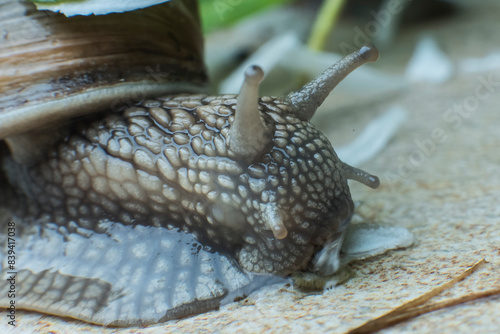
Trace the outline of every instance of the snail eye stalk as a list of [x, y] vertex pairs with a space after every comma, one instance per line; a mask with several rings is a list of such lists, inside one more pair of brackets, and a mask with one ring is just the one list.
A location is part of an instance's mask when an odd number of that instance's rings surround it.
[[317, 109], [323, 102], [333, 89], [349, 74], [357, 68], [368, 62], [374, 62], [378, 60], [379, 52], [374, 46], [366, 45], [359, 49], [359, 50], [348, 55], [327, 69], [320, 75], [297, 91], [287, 95], [285, 102], [292, 106], [293, 112], [298, 118], [305, 121], [309, 121], [313, 116]]
[[258, 96], [259, 85], [264, 76], [264, 71], [258, 66], [254, 65], [247, 68], [245, 72], [245, 78], [238, 96], [234, 122], [231, 127], [228, 140], [230, 149], [238, 156], [250, 162], [259, 154], [260, 154], [270, 139], [268, 132], [261, 120], [258, 105], [259, 94]]

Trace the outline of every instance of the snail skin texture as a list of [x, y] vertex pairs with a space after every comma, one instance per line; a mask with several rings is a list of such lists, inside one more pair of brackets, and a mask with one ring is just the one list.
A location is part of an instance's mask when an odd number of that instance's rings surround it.
[[[354, 68], [378, 58], [378, 52], [372, 46], [365, 46], [337, 63], [303, 88], [284, 97], [258, 97], [258, 86], [264, 74], [258, 66], [249, 67], [239, 95], [166, 94], [144, 99], [138, 103], [73, 119], [44, 131], [58, 138], [40, 145], [43, 149], [32, 151], [40, 137], [5, 137], [7, 144], [2, 146], [0, 179], [2, 206], [1, 211], [3, 239], [9, 221], [16, 223], [16, 308], [43, 312], [110, 326], [146, 325], [183, 317], [218, 308], [220, 304], [259, 286], [271, 277], [285, 277], [297, 271], [308, 271], [321, 275], [333, 274], [340, 266], [339, 252], [353, 209], [347, 179], [354, 179], [372, 187], [378, 187], [378, 178], [345, 164], [339, 160], [331, 144], [309, 121], [317, 108], [336, 85]], [[2, 278], [9, 272], [6, 247], [2, 247]], [[0, 298], [0, 306], [8, 307], [10, 302], [5, 293]], [[0, 284], [1, 292], [9, 289], [4, 278]]]

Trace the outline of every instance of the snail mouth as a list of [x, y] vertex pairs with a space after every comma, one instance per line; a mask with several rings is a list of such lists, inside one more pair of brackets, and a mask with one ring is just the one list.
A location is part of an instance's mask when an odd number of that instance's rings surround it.
[[[345, 236], [345, 232], [350, 222], [354, 209], [354, 203], [349, 199], [340, 209], [338, 212], [332, 212], [326, 220], [327, 224], [320, 224], [325, 226], [317, 231], [317, 237], [314, 241], [315, 247], [314, 255], [308, 266], [310, 272], [324, 276], [333, 274], [338, 271], [341, 265], [340, 258], [340, 252]], [[319, 222], [316, 226], [320, 226]]]
[[309, 265], [310, 269], [313, 273], [324, 276], [333, 274], [338, 271], [341, 265], [340, 258], [340, 252], [345, 236], [345, 230], [350, 221], [351, 217], [350, 215], [348, 218], [341, 221], [337, 219], [337, 223], [332, 223], [338, 228], [330, 230], [334, 232], [327, 237], [322, 238], [323, 244], [317, 248], [317, 250]]

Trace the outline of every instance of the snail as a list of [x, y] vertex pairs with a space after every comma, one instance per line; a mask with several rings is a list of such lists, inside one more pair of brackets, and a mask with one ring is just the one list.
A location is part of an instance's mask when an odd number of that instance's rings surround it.
[[[207, 83], [202, 56], [203, 46], [195, 0], [177, 0], [144, 9], [119, 14], [66, 17], [60, 14], [37, 11], [32, 3], [19, 0], [0, 1], [2, 44], [0, 83], [2, 94], [0, 105], [1, 172], [2, 228], [16, 236], [8, 244], [15, 248], [15, 264], [7, 262], [6, 248], [2, 249], [2, 277], [11, 278], [9, 272], [15, 272], [15, 300], [1, 294], [0, 306], [9, 307], [12, 299], [17, 308], [43, 312], [110, 326], [150, 325], [215, 309], [255, 282], [273, 275], [283, 277], [297, 271], [309, 271], [326, 276], [339, 268], [339, 250], [354, 207], [346, 180], [353, 179], [376, 189], [379, 178], [341, 162], [329, 141], [309, 122], [318, 106], [341, 80], [361, 64], [378, 60], [378, 51], [368, 45], [342, 59], [304, 87], [283, 97], [258, 97], [258, 86], [264, 74], [258, 66], [248, 67], [239, 95], [208, 96], [202, 92]], [[0, 288], [8, 291], [8, 281], [3, 279]]]

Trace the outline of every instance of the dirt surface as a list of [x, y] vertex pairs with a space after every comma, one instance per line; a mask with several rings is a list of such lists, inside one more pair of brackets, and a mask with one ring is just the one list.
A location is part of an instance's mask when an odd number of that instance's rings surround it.
[[[458, 67], [453, 79], [442, 85], [412, 84], [401, 93], [386, 100], [341, 110], [332, 115], [330, 128], [340, 142], [347, 141], [369, 121], [371, 115], [377, 115], [396, 104], [409, 111], [408, 119], [380, 155], [362, 167], [380, 177], [383, 185], [375, 191], [354, 183], [352, 187], [353, 199], [361, 202], [357, 219], [408, 228], [417, 238], [413, 247], [351, 264], [355, 276], [339, 287], [317, 295], [302, 294], [287, 286], [272, 286], [262, 289], [241, 301], [224, 306], [219, 310], [149, 328], [107, 329], [68, 319], [62, 319], [30, 312], [18, 312], [18, 325], [14, 330], [6, 326], [6, 312], [1, 312], [0, 328], [19, 333], [89, 333], [129, 333], [180, 332], [226, 333], [239, 331], [253, 333], [325, 332], [342, 333], [384, 313], [426, 292], [456, 276], [484, 257], [488, 262], [472, 275], [432, 300], [436, 301], [500, 287], [500, 112], [500, 63], [493, 70], [474, 73], [460, 72], [458, 64], [465, 58], [482, 57], [499, 50], [500, 38], [499, 3], [485, 0], [480, 5], [469, 1], [465, 10], [450, 19], [404, 30], [387, 57], [398, 66], [406, 61], [417, 37], [424, 33], [434, 37]], [[494, 333], [500, 329], [500, 299], [496, 296], [426, 314], [383, 331], [383, 333]], [[380, 68], [388, 67], [387, 61], [382, 61]], [[499, 84], [484, 85], [489, 80]], [[402, 72], [403, 66], [391, 71]]]

